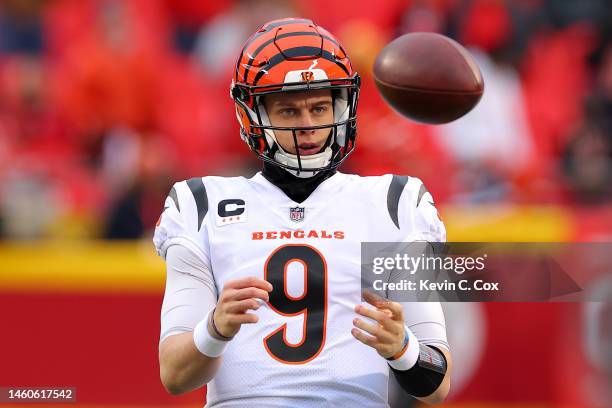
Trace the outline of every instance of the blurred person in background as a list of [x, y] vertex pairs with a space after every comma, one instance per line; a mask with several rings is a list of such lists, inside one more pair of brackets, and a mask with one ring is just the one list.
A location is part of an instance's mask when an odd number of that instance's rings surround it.
[[606, 129], [599, 122], [592, 123], [586, 122], [580, 126], [566, 147], [562, 168], [568, 181], [568, 186], [572, 194], [572, 199], [579, 202], [596, 204], [609, 201], [612, 190], [612, 145]]
[[[359, 122], [360, 131], [359, 148], [355, 150], [350, 161], [345, 164], [345, 171], [367, 176], [389, 173], [413, 174], [428, 181], [428, 187], [441, 200], [445, 200], [451, 190], [449, 180], [453, 173], [454, 164], [445, 147], [432, 136], [432, 127], [409, 121], [389, 108], [380, 96], [372, 78], [372, 69], [376, 57], [385, 44], [398, 34], [394, 31], [395, 25], [387, 27], [363, 18], [345, 21], [339, 24], [338, 33], [347, 49], [351, 49], [351, 60], [356, 70], [362, 74], [362, 81], [360, 89]], [[400, 17], [402, 29], [410, 30], [413, 28], [421, 30], [434, 29], [445, 19], [437, 14], [437, 10], [430, 10], [427, 6], [433, 3], [422, 2], [414, 5], [418, 10], [416, 14], [423, 17], [415, 18], [404, 16]], [[418, 28], [410, 25], [417, 21]], [[374, 161], [373, 157], [386, 158]], [[422, 16], [433, 13], [433, 17]], [[407, 10], [405, 15], [412, 14]]]
[[109, 188], [111, 203], [105, 221], [103, 237], [109, 239], [137, 239], [144, 235], [155, 224], [159, 211], [157, 203], [163, 200], [169, 188], [169, 181], [176, 170], [176, 159], [172, 154], [173, 150], [165, 140], [157, 135], [148, 135], [144, 136], [132, 133], [127, 129], [116, 129], [105, 139], [103, 158], [103, 170], [106, 184]]
[[572, 200], [576, 202], [598, 204], [610, 201], [612, 192], [612, 42], [610, 36], [609, 24], [600, 39], [599, 43], [591, 58], [591, 64], [594, 79], [591, 94], [585, 98], [583, 119], [571, 136], [563, 152], [562, 170], [567, 180]]
[[508, 5], [503, 2], [473, 1], [456, 11], [455, 20], [459, 17], [457, 26], [459, 42], [469, 47], [477, 62], [485, 79], [486, 89], [482, 99], [473, 111], [460, 120], [437, 128], [435, 134], [459, 164], [453, 201], [460, 202], [499, 202], [508, 199], [510, 192], [510, 181], [514, 175], [520, 173], [533, 159], [534, 151], [531, 132], [527, 122], [522, 86], [512, 51], [514, 30]]
[[4, 0], [2, 6], [2, 11], [0, 14], [0, 54], [15, 53], [40, 54], [44, 47], [44, 43], [42, 21], [42, 10], [46, 2], [38, 0]]
[[48, 66], [41, 55], [45, 48], [42, 26], [43, 1], [5, 1], [0, 16], [0, 181], [2, 186], [0, 190], [0, 237], [17, 239], [30, 239], [46, 237], [63, 210], [52, 168], [53, 164], [61, 160], [70, 149], [64, 142], [65, 130], [55, 110], [46, 103], [49, 93], [49, 87], [45, 80]]
[[206, 74], [216, 78], [223, 77], [235, 61], [235, 56], [240, 51], [244, 39], [258, 27], [262, 21], [276, 19], [289, 15], [294, 15], [296, 10], [292, 1], [276, 0], [236, 0], [230, 8], [216, 16], [201, 29], [196, 42], [193, 56], [196, 62]]

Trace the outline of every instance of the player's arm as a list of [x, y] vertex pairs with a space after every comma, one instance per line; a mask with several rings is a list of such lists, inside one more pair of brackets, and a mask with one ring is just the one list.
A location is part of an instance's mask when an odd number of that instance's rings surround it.
[[217, 296], [213, 278], [209, 269], [199, 256], [182, 245], [172, 245], [167, 249], [166, 258], [167, 271], [166, 282], [166, 287], [161, 314], [161, 336], [159, 348], [160, 378], [162, 383], [169, 393], [177, 395], [200, 387], [213, 377], [219, 365], [219, 361], [204, 355], [196, 349], [193, 339], [193, 329], [197, 324], [215, 305]]
[[270, 283], [254, 278], [245, 278], [227, 282], [217, 301], [212, 275], [200, 258], [180, 244], [169, 247], [166, 257], [168, 271], [167, 276], [166, 291], [162, 308], [162, 337], [159, 348], [160, 378], [165, 388], [172, 394], [177, 395], [197, 389], [211, 380], [216, 373], [221, 363], [221, 355], [227, 344], [239, 330], [242, 323], [257, 323], [258, 317], [246, 311], [260, 307], [257, 299], [268, 300], [268, 291], [272, 289]]
[[[396, 361], [389, 362], [393, 375], [404, 390], [424, 402], [432, 404], [441, 403], [448, 395], [450, 388], [450, 376], [452, 363], [447, 340], [444, 315], [441, 306], [438, 302], [418, 302], [402, 303], [404, 323], [409, 335], [408, 348]], [[405, 211], [400, 211], [400, 226], [411, 232], [406, 241], [446, 242], [446, 230], [435, 206], [433, 198], [420, 179], [409, 177], [407, 190], [414, 194], [402, 194], [406, 202], [400, 207]]]
[[376, 322], [371, 323], [359, 317], [354, 319], [352, 333], [355, 338], [365, 344], [376, 349], [379, 354], [388, 361], [394, 375], [404, 390], [424, 402], [430, 404], [439, 404], [445, 400], [450, 389], [450, 372], [451, 360], [450, 353], [442, 347], [438, 346], [427, 345], [419, 341], [405, 323], [403, 306], [399, 303], [383, 299], [369, 292], [364, 292], [364, 298], [373, 308], [362, 305], [356, 305], [355, 310], [358, 314]]
[[159, 349], [160, 377], [163, 385], [170, 394], [177, 395], [199, 388], [211, 380], [217, 371], [220, 364], [220, 358], [213, 358], [206, 356], [199, 352], [195, 346], [192, 332], [186, 332], [171, 336], [163, 341], [160, 345]]

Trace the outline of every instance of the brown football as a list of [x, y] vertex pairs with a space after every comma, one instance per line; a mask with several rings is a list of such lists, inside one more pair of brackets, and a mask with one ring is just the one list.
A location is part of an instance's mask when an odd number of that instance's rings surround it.
[[375, 82], [384, 99], [390, 106], [401, 114], [415, 121], [431, 124], [443, 124], [458, 119], [473, 109], [482, 97], [484, 86], [482, 75], [474, 59], [464, 47], [448, 37], [434, 33], [410, 33], [399, 37], [383, 48], [376, 59], [373, 71]]

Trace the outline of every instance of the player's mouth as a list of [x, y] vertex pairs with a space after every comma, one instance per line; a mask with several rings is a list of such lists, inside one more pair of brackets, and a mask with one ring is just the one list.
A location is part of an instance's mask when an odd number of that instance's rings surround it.
[[298, 147], [298, 151], [300, 155], [311, 155], [316, 154], [321, 150], [321, 146], [318, 145], [314, 143], [300, 143]]

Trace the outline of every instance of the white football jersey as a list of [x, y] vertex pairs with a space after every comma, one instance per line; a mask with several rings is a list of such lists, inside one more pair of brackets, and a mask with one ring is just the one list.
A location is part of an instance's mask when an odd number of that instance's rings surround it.
[[[228, 346], [217, 374], [208, 385], [207, 406], [222, 407], [354, 407], [387, 407], [388, 364], [374, 349], [359, 342], [351, 334], [355, 306], [361, 302], [361, 242], [440, 241], [446, 240], [444, 227], [438, 216], [431, 196], [418, 178], [391, 175], [363, 177], [338, 172], [319, 185], [303, 203], [295, 203], [259, 173], [252, 177], [202, 177], [176, 183], [170, 193], [155, 233], [154, 242], [160, 256], [164, 257], [169, 246], [176, 244], [184, 245], [199, 256], [212, 273], [218, 294], [227, 281], [249, 276], [268, 280], [274, 286], [269, 302], [253, 312], [259, 316], [259, 323], [244, 325]], [[406, 323], [421, 342], [448, 349], [444, 319], [439, 303], [404, 303]]]

